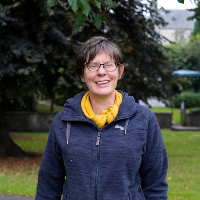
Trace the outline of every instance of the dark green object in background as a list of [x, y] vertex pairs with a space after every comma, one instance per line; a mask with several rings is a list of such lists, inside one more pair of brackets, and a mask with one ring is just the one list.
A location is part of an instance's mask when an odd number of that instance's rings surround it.
[[178, 2], [184, 4], [184, 0], [178, 0]]

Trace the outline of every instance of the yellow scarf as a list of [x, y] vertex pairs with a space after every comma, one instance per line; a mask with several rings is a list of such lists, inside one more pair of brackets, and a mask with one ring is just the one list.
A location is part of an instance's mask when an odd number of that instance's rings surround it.
[[115, 101], [114, 105], [112, 105], [107, 108], [107, 110], [103, 110], [101, 111], [101, 115], [95, 115], [92, 109], [92, 107], [89, 98], [89, 92], [86, 92], [81, 101], [81, 106], [82, 110], [86, 117], [90, 119], [100, 128], [102, 128], [106, 123], [108, 124], [112, 122], [116, 117], [118, 113], [119, 107], [122, 101], [122, 94], [118, 92], [115, 89]]

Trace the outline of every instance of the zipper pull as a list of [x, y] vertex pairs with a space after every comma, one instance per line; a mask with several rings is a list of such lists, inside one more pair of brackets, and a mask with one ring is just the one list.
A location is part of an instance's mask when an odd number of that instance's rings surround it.
[[100, 139], [99, 135], [97, 138], [96, 145], [99, 146]]

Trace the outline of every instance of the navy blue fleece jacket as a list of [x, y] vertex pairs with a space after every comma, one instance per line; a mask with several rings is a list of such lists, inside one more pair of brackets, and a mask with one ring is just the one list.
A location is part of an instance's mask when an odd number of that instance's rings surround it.
[[63, 200], [160, 200], [166, 200], [168, 187], [166, 179], [168, 164], [167, 155], [161, 132], [154, 113], [149, 109], [135, 103], [134, 98], [120, 91], [123, 96], [123, 100], [120, 106], [118, 114], [114, 121], [101, 130], [92, 121], [85, 117], [80, 105], [84, 92], [77, 94], [74, 98], [67, 100], [64, 109], [55, 116], [50, 131], [45, 151], [43, 155], [38, 177], [36, 200], [60, 200], [63, 193]]

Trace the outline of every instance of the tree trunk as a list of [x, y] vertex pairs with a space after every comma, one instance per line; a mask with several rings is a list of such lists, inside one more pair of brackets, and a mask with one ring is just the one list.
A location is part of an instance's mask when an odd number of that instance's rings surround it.
[[9, 129], [8, 125], [6, 121], [4, 107], [3, 102], [0, 102], [0, 158], [3, 158], [11, 156], [17, 158], [25, 156], [32, 156], [32, 154], [30, 154], [22, 150], [19, 146], [14, 143], [9, 134]]
[[55, 94], [51, 95], [51, 111], [53, 112], [54, 111], [54, 107], [55, 95], [53, 95]]

